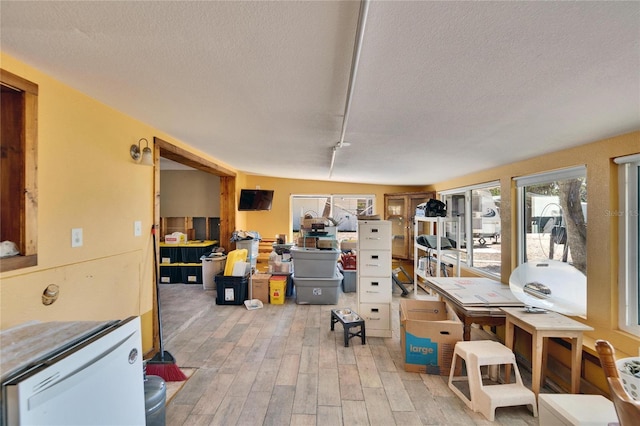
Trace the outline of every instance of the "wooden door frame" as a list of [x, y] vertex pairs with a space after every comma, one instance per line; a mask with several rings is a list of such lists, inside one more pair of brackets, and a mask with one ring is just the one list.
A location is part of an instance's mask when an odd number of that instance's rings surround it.
[[[154, 222], [157, 233], [160, 228], [160, 158], [162, 157], [198, 170], [215, 175], [220, 177], [220, 231], [219, 244], [228, 252], [230, 248], [230, 237], [235, 228], [236, 214], [235, 205], [236, 183], [236, 172], [229, 170], [160, 138], [154, 136], [154, 182], [153, 186], [154, 198]], [[159, 325], [156, 320], [158, 315], [156, 287], [154, 284], [153, 297], [153, 314], [154, 318], [153, 337], [154, 352], [159, 351]], [[160, 259], [159, 254], [159, 244], [156, 244], [156, 259]], [[159, 268], [156, 264], [155, 277], [159, 277]]]

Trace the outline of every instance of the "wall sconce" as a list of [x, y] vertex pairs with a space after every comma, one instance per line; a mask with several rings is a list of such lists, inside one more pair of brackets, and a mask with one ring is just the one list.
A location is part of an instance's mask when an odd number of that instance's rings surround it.
[[[130, 150], [130, 154], [133, 160], [140, 164], [145, 165], [153, 166], [153, 156], [151, 148], [149, 148], [149, 141], [145, 138], [141, 138], [138, 142], [138, 144], [131, 145]], [[146, 147], [141, 150], [141, 143], [143, 140], [146, 144]]]

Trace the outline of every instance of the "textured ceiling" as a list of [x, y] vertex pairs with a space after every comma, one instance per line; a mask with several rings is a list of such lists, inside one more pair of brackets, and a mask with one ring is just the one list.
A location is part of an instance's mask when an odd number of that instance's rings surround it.
[[332, 148], [340, 140], [360, 3], [331, 1], [305, 2], [124, 1], [58, 2], [1, 1], [0, 42], [3, 51], [102, 102], [151, 125], [237, 169], [255, 174], [306, 179], [389, 184], [427, 184], [608, 137], [640, 128], [640, 2], [498, 2], [372, 1], [369, 6], [345, 138], [352, 145], [338, 149], [332, 177], [328, 179]]

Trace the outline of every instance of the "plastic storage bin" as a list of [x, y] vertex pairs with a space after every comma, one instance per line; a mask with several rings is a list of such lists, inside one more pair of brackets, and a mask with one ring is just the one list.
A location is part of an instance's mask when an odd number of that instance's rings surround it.
[[160, 245], [160, 263], [178, 263], [182, 262], [182, 253], [180, 247], [172, 247], [164, 245]]
[[343, 275], [342, 286], [343, 292], [347, 293], [352, 292], [356, 292], [357, 276], [357, 270], [345, 270], [340, 264], [338, 267], [339, 272]]
[[216, 289], [217, 293], [216, 298], [216, 304], [221, 305], [241, 305], [247, 299], [249, 274], [242, 277], [219, 275], [221, 274], [215, 276]]
[[164, 284], [168, 284], [181, 283], [182, 281], [182, 271], [180, 266], [176, 264], [170, 265], [160, 265], [160, 283]]
[[261, 240], [255, 239], [250, 240], [242, 240], [236, 241], [236, 249], [247, 249], [247, 258], [250, 263], [252, 267], [256, 267], [258, 254], [259, 254], [259, 241]]
[[186, 263], [180, 266], [182, 277], [182, 283], [187, 284], [203, 284], [202, 275], [202, 267], [200, 263], [195, 264], [195, 263], [190, 264]]
[[308, 249], [295, 247], [291, 249], [291, 256], [293, 261], [294, 275], [299, 278], [330, 278], [334, 277], [337, 270], [337, 262], [340, 255], [340, 251], [336, 249], [321, 250], [319, 249]]
[[333, 278], [312, 278], [298, 277], [296, 272], [294, 272], [293, 279], [296, 290], [296, 303], [301, 304], [338, 304], [340, 283], [342, 282], [343, 278], [342, 274], [335, 268]]
[[216, 247], [216, 243], [212, 241], [205, 241], [199, 242], [191, 241], [186, 244], [180, 246], [181, 256], [181, 262], [186, 263], [196, 263], [200, 262], [200, 258], [204, 255], [211, 253]]
[[202, 281], [204, 290], [214, 290], [216, 289], [214, 277], [219, 274], [223, 272], [225, 265], [226, 259], [226, 255], [217, 256], [213, 255], [211, 256], [204, 256], [201, 258], [202, 262]]

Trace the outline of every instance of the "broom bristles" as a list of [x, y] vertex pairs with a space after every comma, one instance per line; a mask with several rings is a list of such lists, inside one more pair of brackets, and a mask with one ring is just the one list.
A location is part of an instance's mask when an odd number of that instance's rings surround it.
[[149, 375], [159, 376], [166, 382], [184, 381], [187, 380], [187, 376], [183, 373], [177, 365], [172, 363], [166, 363], [164, 364], [160, 363], [158, 364], [147, 364], [146, 369], [146, 374]]

